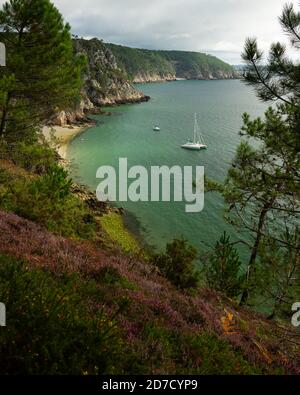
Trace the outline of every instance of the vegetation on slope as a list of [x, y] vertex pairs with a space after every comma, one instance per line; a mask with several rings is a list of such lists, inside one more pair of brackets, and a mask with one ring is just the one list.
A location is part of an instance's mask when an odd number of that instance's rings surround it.
[[37, 127], [57, 110], [72, 107], [79, 99], [79, 90], [81, 86], [81, 72], [85, 59], [81, 56], [74, 56], [70, 32], [70, 26], [64, 22], [62, 16], [53, 4], [47, 0], [32, 0], [28, 1], [13, 1], [4, 4], [0, 14], [0, 41], [5, 44], [7, 55], [7, 67], [1, 67], [0, 94], [0, 106], [1, 110], [0, 127], [0, 138], [11, 145], [19, 141], [22, 133], [22, 139], [33, 142], [36, 137]]
[[228, 64], [214, 56], [206, 54], [196, 52], [178, 51], [159, 51], [162, 56], [174, 65], [176, 76], [178, 77], [190, 79], [196, 78], [197, 79], [228, 78], [236, 77], [232, 66]]
[[101, 225], [106, 232], [108, 236], [107, 243], [108, 244], [112, 242], [120, 246], [125, 252], [139, 254], [141, 247], [138, 242], [128, 230], [124, 226], [123, 220], [120, 214], [116, 213], [111, 213], [103, 216], [100, 220]]
[[213, 56], [195, 52], [181, 51], [172, 51], [154, 50], [138, 49], [112, 44], [106, 44], [111, 49], [119, 64], [127, 73], [130, 78], [134, 80], [141, 79], [149, 80], [157, 78], [166, 79], [184, 78], [189, 79], [235, 78], [236, 74], [230, 65]]
[[288, 341], [284, 328], [248, 310], [239, 307], [232, 301], [208, 289], [199, 289], [194, 296], [178, 290], [161, 275], [155, 267], [139, 258], [127, 256], [116, 251], [113, 255], [91, 242], [71, 240], [53, 235], [36, 224], [12, 214], [0, 212], [1, 282], [0, 290], [2, 299], [8, 306], [8, 332], [1, 331], [1, 372], [6, 373], [81, 373], [171, 373], [223, 374], [294, 373], [298, 372], [297, 362], [298, 348]]
[[136, 76], [143, 75], [156, 75], [163, 79], [167, 77], [171, 79], [175, 77], [175, 70], [173, 65], [165, 59], [160, 53], [160, 51], [154, 51], [143, 49], [139, 49], [131, 48], [124, 46], [112, 44], [106, 44], [112, 51], [116, 58], [118, 63], [126, 72], [129, 77], [134, 80]]

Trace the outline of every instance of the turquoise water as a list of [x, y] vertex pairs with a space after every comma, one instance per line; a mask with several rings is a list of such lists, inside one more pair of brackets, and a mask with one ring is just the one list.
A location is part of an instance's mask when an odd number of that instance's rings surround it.
[[[166, 83], [140, 84], [136, 87], [152, 98], [148, 103], [121, 106], [107, 109], [112, 115], [96, 116], [97, 124], [73, 140], [68, 151], [73, 177], [78, 181], [96, 189], [99, 182], [96, 178], [96, 169], [102, 165], [111, 165], [118, 169], [118, 157], [127, 157], [129, 166], [142, 165], [149, 169], [151, 165], [186, 165], [205, 165], [205, 172], [208, 177], [219, 181], [223, 180], [241, 138], [238, 133], [242, 124], [241, 115], [246, 111], [255, 116], [263, 115], [266, 105], [258, 101], [251, 89], [237, 80], [221, 80], [219, 81], [179, 81]], [[204, 210], [199, 213], [187, 214], [182, 202], [125, 202], [119, 203], [133, 215], [127, 217], [128, 223], [139, 232], [147, 244], [162, 248], [166, 242], [177, 236], [184, 236], [201, 251], [213, 245], [225, 229], [235, 238], [239, 237], [236, 230], [223, 221], [223, 200], [215, 194], [206, 193]], [[181, 150], [180, 145], [193, 134], [193, 118], [196, 111], [201, 129], [208, 149], [200, 151]], [[157, 123], [161, 126], [161, 132], [152, 132], [152, 126]]]

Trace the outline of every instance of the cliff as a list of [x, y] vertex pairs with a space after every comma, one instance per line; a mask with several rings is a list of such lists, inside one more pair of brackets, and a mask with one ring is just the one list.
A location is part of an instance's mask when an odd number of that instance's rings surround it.
[[129, 78], [134, 82], [147, 82], [164, 81], [180, 79], [198, 79], [202, 80], [221, 79], [231, 79], [238, 78], [238, 75], [232, 66], [213, 56], [197, 52], [179, 51], [173, 51], [151, 50], [131, 48], [113, 44], [107, 44], [117, 60], [119, 67], [125, 70]]
[[85, 121], [85, 114], [98, 111], [99, 107], [109, 105], [140, 102], [149, 100], [149, 98], [135, 88], [129, 80], [123, 69], [118, 66], [116, 59], [111, 50], [102, 41], [95, 38], [90, 40], [80, 39], [77, 38], [73, 40], [74, 49], [76, 54], [85, 54], [87, 62], [83, 75], [83, 84], [80, 103], [75, 110], [64, 110], [58, 113], [51, 119], [50, 123], [63, 126], [64, 125], [78, 123]]
[[134, 88], [128, 80], [126, 74], [118, 65], [115, 57], [109, 48], [100, 40], [95, 38], [90, 40], [79, 39], [73, 40], [74, 44], [75, 52], [85, 54], [87, 58], [87, 66], [83, 77], [84, 81], [83, 94], [87, 101], [91, 102], [93, 106], [99, 107], [98, 106], [115, 104], [129, 102], [138, 102], [146, 99], [145, 95]]

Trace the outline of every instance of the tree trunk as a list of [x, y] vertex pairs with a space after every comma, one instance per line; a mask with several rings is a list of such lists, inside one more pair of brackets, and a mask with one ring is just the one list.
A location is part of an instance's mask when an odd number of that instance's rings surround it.
[[7, 96], [4, 108], [3, 108], [1, 120], [0, 127], [0, 137], [3, 138], [4, 138], [5, 131], [7, 118], [8, 110], [8, 108], [10, 101], [11, 94], [9, 93], [8, 92]]
[[[247, 268], [246, 280], [246, 284], [248, 285], [251, 277], [253, 267], [255, 263], [257, 256], [260, 243], [262, 236], [262, 231], [265, 221], [265, 219], [269, 209], [272, 205], [274, 201], [274, 199], [271, 200], [266, 203], [265, 203], [261, 211], [257, 228], [255, 241], [253, 246], [252, 249], [251, 254]], [[246, 303], [248, 299], [249, 295], [249, 292], [247, 288], [243, 291], [243, 293], [240, 301], [240, 305], [242, 305]]]

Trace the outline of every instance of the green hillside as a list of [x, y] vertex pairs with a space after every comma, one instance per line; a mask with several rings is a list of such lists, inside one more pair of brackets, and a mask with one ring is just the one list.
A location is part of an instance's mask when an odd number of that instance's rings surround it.
[[125, 69], [129, 77], [133, 79], [139, 74], [158, 74], [163, 78], [168, 75], [175, 76], [175, 69], [173, 64], [169, 61], [158, 51], [154, 51], [143, 49], [138, 49], [112, 44], [107, 44], [112, 51], [116, 58], [119, 65], [122, 69]]
[[177, 78], [196, 79], [209, 79], [236, 78], [236, 74], [232, 66], [213, 56], [197, 52], [177, 51], [152, 50], [131, 48], [113, 44], [107, 44], [112, 51], [116, 58], [120, 68], [125, 69], [129, 77], [134, 80], [141, 76], [146, 80], [150, 80], [159, 77], [162, 79], [173, 79]]

